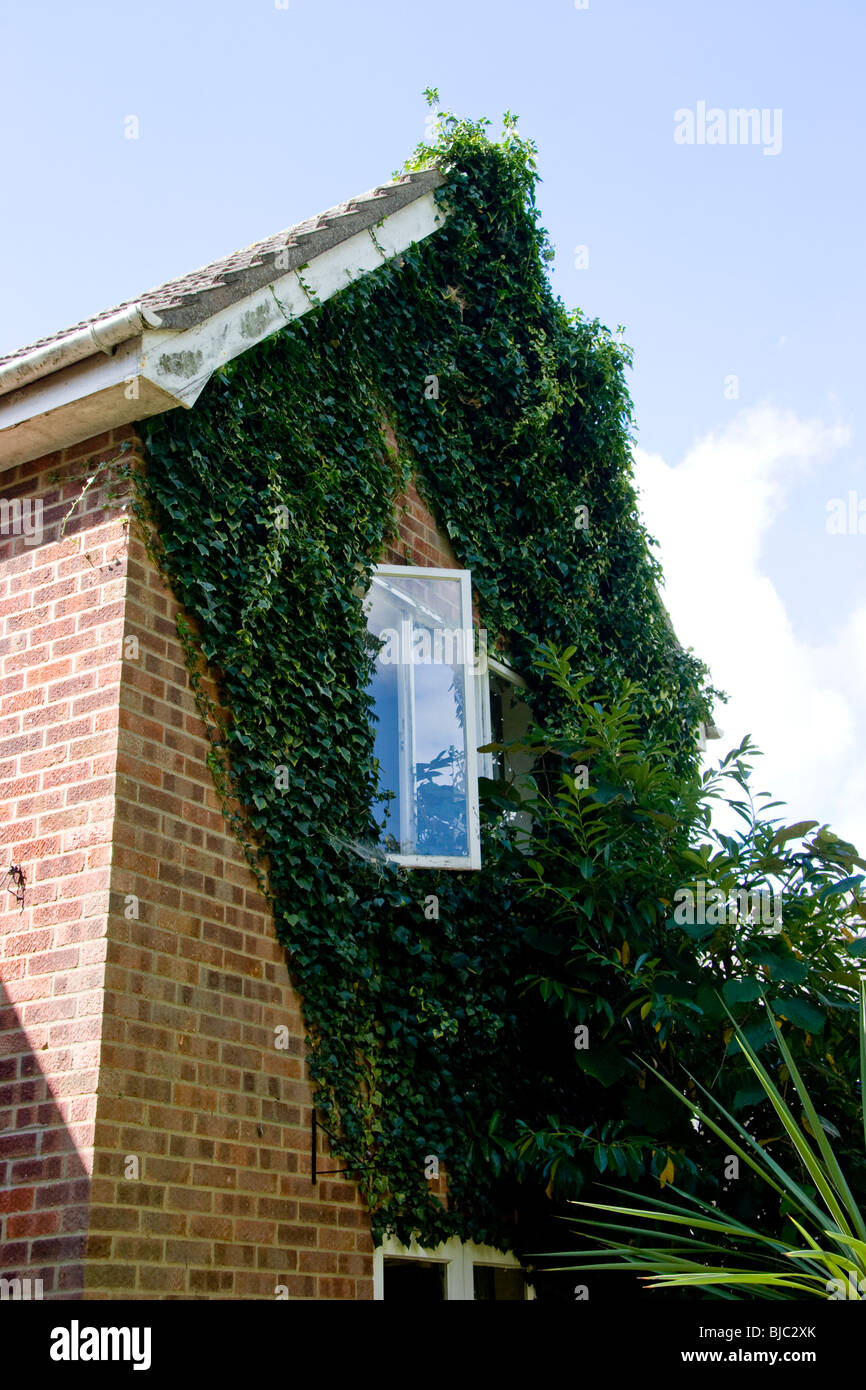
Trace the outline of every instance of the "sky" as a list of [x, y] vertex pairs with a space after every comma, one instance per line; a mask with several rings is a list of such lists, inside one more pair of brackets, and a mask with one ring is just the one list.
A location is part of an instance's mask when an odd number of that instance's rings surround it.
[[[135, 4], [0, 0], [0, 286], [0, 352], [13, 350], [390, 179], [425, 133], [424, 87], [437, 86], [444, 109], [491, 120], [496, 135], [507, 109], [539, 148], [539, 205], [556, 253], [551, 283], [564, 302], [624, 331], [636, 355], [630, 381], [638, 427], [635, 464], [643, 511], [666, 573], [665, 599], [680, 638], [711, 666], [714, 683], [731, 697], [715, 714], [725, 738], [707, 750], [713, 759], [749, 732], [764, 752], [756, 782], [787, 803], [791, 818], [824, 821], [866, 850], [866, 506], [863, 271], [866, 6], [859, 0], [658, 0], [438, 0], [434, 3], [344, 0], [140, 0]], [[741, 109], [760, 113], [753, 126], [729, 115]]]

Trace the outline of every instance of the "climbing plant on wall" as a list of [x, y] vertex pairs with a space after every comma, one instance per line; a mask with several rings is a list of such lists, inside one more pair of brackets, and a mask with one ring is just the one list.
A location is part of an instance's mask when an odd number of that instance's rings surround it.
[[[485, 125], [445, 116], [434, 145], [417, 150], [412, 167], [438, 165], [445, 177], [436, 195], [448, 215], [444, 228], [239, 357], [213, 377], [192, 411], [173, 411], [147, 424], [137, 507], [155, 555], [192, 624], [182, 630], [194, 685], [207, 666], [217, 681], [227, 721], [202, 702], [213, 740], [212, 766], [227, 811], [273, 904], [275, 925], [303, 1000], [319, 1097], [348, 1166], [357, 1169], [377, 1230], [434, 1242], [453, 1233], [507, 1245], [516, 1188], [496, 1135], [516, 1135], [562, 1098], [530, 1038], [538, 1005], [515, 988], [526, 971], [526, 910], [518, 883], [526, 868], [494, 806], [484, 818], [482, 871], [470, 874], [396, 869], [370, 855], [375, 777], [368, 685], [373, 659], [361, 599], [394, 524], [394, 497], [413, 475], [472, 580], [483, 621], [518, 669], [531, 676], [534, 711], [554, 728], [566, 709], [560, 692], [535, 659], [542, 640], [576, 647], [581, 669], [605, 692], [636, 681], [637, 714], [643, 731], [668, 745], [671, 769], [687, 778], [695, 768], [694, 731], [711, 698], [704, 667], [677, 644], [658, 593], [660, 573], [638, 515], [630, 462], [631, 409], [625, 379], [630, 350], [599, 323], [567, 311], [552, 294], [545, 271], [551, 252], [535, 208], [536, 152], [507, 116], [502, 140], [489, 139]], [[424, 1173], [426, 1156], [437, 1155], [449, 1171], [449, 1211], [431, 1196]], [[427, 920], [422, 906], [430, 893], [438, 897], [439, 919]]]

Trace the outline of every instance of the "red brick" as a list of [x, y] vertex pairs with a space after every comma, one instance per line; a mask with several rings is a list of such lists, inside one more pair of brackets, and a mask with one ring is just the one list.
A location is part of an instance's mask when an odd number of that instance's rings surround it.
[[[3, 1136], [6, 1168], [0, 1174], [19, 1204], [9, 1212], [6, 1249], [29, 1261], [37, 1248], [53, 1291], [65, 1297], [265, 1297], [285, 1282], [293, 1298], [369, 1297], [372, 1266], [369, 1221], [351, 1181], [324, 1182], [313, 1190], [308, 1174], [310, 1087], [305, 1075], [304, 1021], [267, 908], [223, 817], [206, 761], [209, 744], [191, 692], [175, 625], [177, 607], [136, 536], [129, 537], [129, 564], [112, 564], [128, 543], [98, 484], [76, 511], [69, 540], [0, 561], [0, 603], [8, 605], [0, 701], [0, 811], [7, 843], [28, 862], [28, 908], [6, 937], [2, 974], [16, 1006], [0, 1018], [18, 1050], [0, 1076], [28, 1129]], [[109, 457], [127, 428], [16, 472], [23, 487], [45, 484], [39, 468], [65, 471], [64, 483], [43, 489], [48, 523], [56, 529], [96, 459]], [[429, 512], [410, 488], [412, 545], [440, 555]], [[271, 1048], [274, 1021], [290, 1026], [290, 1051], [275, 1057]], [[139, 662], [120, 659], [123, 631], [141, 639]], [[139, 897], [139, 919], [123, 916], [128, 893]], [[137, 1181], [125, 1172], [130, 1154], [141, 1164]]]
[[[0, 1213], [7, 1213], [28, 1211], [33, 1207], [34, 1192], [32, 1187], [19, 1187], [0, 1192]], [[9, 1157], [9, 1152], [4, 1143], [4, 1151]]]

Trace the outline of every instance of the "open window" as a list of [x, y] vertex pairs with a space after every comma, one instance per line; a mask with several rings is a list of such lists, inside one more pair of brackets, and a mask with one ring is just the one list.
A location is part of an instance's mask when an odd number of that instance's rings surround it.
[[[379, 786], [373, 814], [382, 826], [381, 843], [393, 861], [411, 867], [475, 869], [481, 866], [478, 779], [482, 777], [512, 785], [520, 796], [522, 777], [532, 771], [533, 757], [519, 752], [477, 752], [486, 745], [517, 743], [529, 727], [529, 709], [524, 696], [526, 681], [504, 661], [488, 656], [485, 630], [473, 629], [471, 578], [469, 571], [390, 565], [377, 566], [364, 604], [369, 629], [380, 645], [369, 690], [374, 700], [375, 739], [374, 754], [379, 764]], [[506, 814], [513, 823], [527, 831], [531, 820], [518, 804]]]
[[375, 753], [379, 767], [379, 793], [373, 812], [383, 826], [382, 843], [394, 861], [407, 866], [464, 869], [480, 868], [480, 827], [478, 807], [478, 747], [483, 741], [479, 717], [478, 671], [484, 663], [483, 640], [478, 654], [472, 618], [471, 581], [469, 571], [383, 565], [376, 567], [365, 604], [369, 631], [381, 642], [369, 690], [374, 699]]
[[[492, 743], [507, 744], [515, 743], [526, 733], [530, 721], [529, 708], [523, 695], [527, 682], [507, 664], [486, 654], [485, 659], [479, 666], [476, 677], [481, 739], [480, 748]], [[479, 753], [479, 775], [488, 779], [512, 783], [519, 779], [522, 774], [530, 772], [533, 765], [533, 757], [507, 752]]]

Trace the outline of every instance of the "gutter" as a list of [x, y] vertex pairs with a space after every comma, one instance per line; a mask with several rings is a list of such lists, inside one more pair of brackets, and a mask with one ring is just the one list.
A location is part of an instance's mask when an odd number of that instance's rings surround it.
[[137, 302], [63, 338], [33, 349], [0, 366], [0, 396], [34, 380], [83, 360], [98, 351], [110, 356], [117, 345], [137, 335], [145, 329], [162, 327], [162, 322], [158, 315]]

